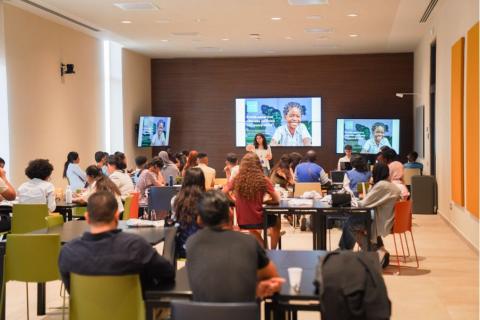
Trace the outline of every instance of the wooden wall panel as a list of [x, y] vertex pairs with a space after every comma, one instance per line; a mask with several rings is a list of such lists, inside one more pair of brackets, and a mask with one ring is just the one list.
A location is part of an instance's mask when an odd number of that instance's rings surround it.
[[451, 184], [452, 200], [460, 206], [464, 206], [464, 125], [463, 101], [464, 93], [464, 46], [465, 40], [462, 36], [452, 47], [451, 54], [451, 142]]
[[466, 58], [467, 62], [466, 89], [466, 155], [467, 162], [466, 171], [466, 207], [468, 211], [478, 217], [479, 215], [479, 169], [480, 165], [479, 158], [479, 105], [479, 22], [467, 32], [467, 51]]
[[[400, 150], [403, 156], [413, 148], [413, 101], [411, 96], [400, 99], [395, 96], [395, 92], [413, 92], [413, 53], [386, 54], [250, 58], [191, 59], [152, 59], [152, 115], [172, 116], [171, 148], [176, 151], [182, 149], [197, 149], [208, 153], [211, 165], [223, 176], [224, 156], [229, 152], [235, 152], [239, 155], [244, 155], [244, 148], [235, 148], [235, 98], [247, 97], [310, 96], [322, 96], [322, 146], [313, 148], [317, 151], [320, 163], [328, 171], [335, 168], [339, 155], [336, 154], [336, 118], [399, 118], [401, 122], [401, 135]], [[296, 151], [304, 154], [308, 149], [277, 147], [273, 149], [274, 159], [279, 159], [281, 154]], [[157, 153], [161, 148], [154, 148], [153, 154]]]

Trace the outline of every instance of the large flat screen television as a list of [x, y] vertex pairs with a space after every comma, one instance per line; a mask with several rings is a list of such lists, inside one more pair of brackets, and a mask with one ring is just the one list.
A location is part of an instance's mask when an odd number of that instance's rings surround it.
[[283, 97], [281, 98], [240, 98], [236, 99], [236, 146], [240, 147], [252, 144], [256, 134], [261, 133], [265, 135], [268, 144], [272, 146], [290, 146], [294, 147], [309, 146], [321, 146], [321, 97]]
[[141, 116], [139, 121], [138, 142], [138, 147], [163, 146], [169, 146], [169, 137], [171, 117], [145, 116]]
[[379, 152], [382, 146], [387, 146], [399, 153], [400, 125], [400, 119], [337, 119], [337, 129], [336, 152], [339, 153], [343, 153], [345, 145], [351, 145], [353, 153], [375, 154]]

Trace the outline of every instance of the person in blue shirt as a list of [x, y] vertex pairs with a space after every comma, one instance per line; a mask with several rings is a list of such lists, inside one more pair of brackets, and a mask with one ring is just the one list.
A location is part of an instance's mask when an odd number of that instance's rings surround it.
[[407, 156], [408, 162], [404, 164], [404, 168], [407, 168], [420, 169], [421, 172], [423, 172], [423, 164], [416, 161], [418, 157], [418, 153], [414, 151], [411, 151]]
[[330, 180], [322, 167], [316, 164], [316, 154], [314, 150], [309, 150], [306, 155], [303, 162], [298, 165], [295, 170], [295, 182], [320, 182], [322, 185], [327, 184], [331, 181]]
[[347, 171], [344, 177], [344, 188], [349, 191], [350, 191], [356, 196], [358, 196], [357, 187], [358, 183], [368, 183], [371, 177], [371, 173], [368, 169], [367, 163], [363, 157], [359, 155], [354, 155], [351, 160], [352, 170]]
[[63, 174], [63, 178], [67, 178], [69, 184], [71, 188], [74, 192], [79, 189], [84, 189], [86, 182], [86, 175], [84, 171], [80, 168], [79, 164], [80, 160], [78, 152], [70, 151], [67, 156], [67, 161], [65, 162]]

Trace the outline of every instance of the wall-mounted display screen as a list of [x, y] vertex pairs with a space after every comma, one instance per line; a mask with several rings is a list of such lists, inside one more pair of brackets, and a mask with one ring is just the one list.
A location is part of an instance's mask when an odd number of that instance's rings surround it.
[[291, 146], [295, 147], [304, 146], [321, 146], [321, 97], [293, 97], [291, 98], [240, 98], [236, 99], [236, 146], [241, 147], [249, 144], [253, 144], [253, 139], [257, 133], [263, 133], [268, 143], [272, 146]]
[[171, 117], [144, 116], [142, 116], [139, 120], [138, 143], [138, 147], [163, 146], [169, 146], [169, 137]]
[[337, 142], [336, 153], [343, 153], [345, 145], [351, 145], [353, 153], [360, 153], [375, 154], [379, 152], [382, 146], [387, 146], [399, 153], [400, 125], [400, 119], [337, 119]]

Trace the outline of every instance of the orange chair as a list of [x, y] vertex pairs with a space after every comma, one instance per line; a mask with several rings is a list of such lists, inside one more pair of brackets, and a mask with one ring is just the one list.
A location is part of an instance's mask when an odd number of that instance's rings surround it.
[[406, 262], [406, 258], [403, 244], [403, 240], [401, 235], [403, 233], [409, 257], [410, 255], [406, 233], [407, 231], [410, 232], [415, 255], [417, 266], [419, 269], [419, 263], [414, 240], [412, 230], [412, 208], [411, 201], [400, 201], [396, 203], [394, 210], [394, 223], [392, 231], [394, 242], [397, 260], [398, 269], [400, 274], [400, 261], [398, 252], [397, 247], [395, 234], [399, 234], [402, 251], [405, 264]]
[[140, 196], [139, 192], [132, 192], [131, 195], [133, 196], [130, 208], [130, 214], [129, 218], [132, 219], [138, 219], [139, 211], [139, 204]]

